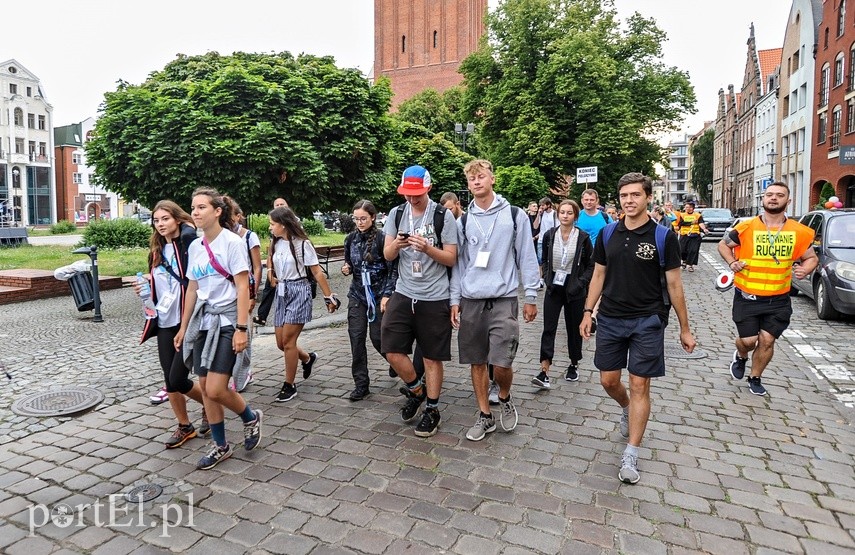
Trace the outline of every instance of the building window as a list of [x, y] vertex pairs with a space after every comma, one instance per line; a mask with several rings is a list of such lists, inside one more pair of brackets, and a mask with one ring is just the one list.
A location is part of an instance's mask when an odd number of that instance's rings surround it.
[[24, 154], [24, 139], [22, 138], [16, 138], [15, 141], [15, 153], [18, 154]]
[[803, 84], [799, 89], [799, 108], [805, 108], [807, 99], [807, 85]]
[[79, 153], [73, 153], [72, 156], [72, 163], [78, 165], [82, 163], [82, 155]]
[[843, 53], [839, 53], [835, 60], [834, 73], [834, 87], [840, 86], [843, 82], [844, 76], [844, 57]]
[[402, 35], [402, 43], [401, 41], [402, 47], [402, 53], [405, 53], [406, 51], [406, 36], [404, 35]]
[[32, 97], [32, 87], [28, 87], [30, 86], [26, 87], [26, 93], [28, 97]]
[[855, 98], [850, 98], [847, 102], [847, 122], [846, 133], [850, 133], [855, 132]]
[[31, 158], [34, 158], [36, 154], [36, 142], [34, 141], [29, 141], [28, 146], [29, 147], [28, 151]]
[[829, 29], [827, 26], [824, 31], [824, 49], [828, 49]]
[[41, 157], [45, 157], [46, 155], [47, 146], [45, 142], [40, 142], [39, 145], [39, 156]]
[[38, 118], [38, 129], [41, 130], [45, 130], [46, 128], [46, 119], [44, 115], [39, 115]]
[[800, 52], [797, 50], [794, 54], [792, 58], [793, 60], [792, 66], [791, 73], [793, 73], [799, 69], [800, 65]]
[[14, 111], [14, 125], [22, 127], [24, 123], [23, 122], [23, 112], [21, 108], [15, 108]]
[[843, 35], [845, 30], [845, 0], [840, 0], [839, 5], [837, 23], [837, 36], [839, 37]]
[[81, 184], [83, 183], [82, 178], [82, 174], [74, 171], [73, 176], [73, 183], [76, 184]]
[[842, 111], [839, 105], [834, 108], [832, 115], [832, 125], [830, 146], [830, 150], [838, 150], [839, 144], [841, 117]]
[[437, 48], [438, 42], [438, 33], [435, 29], [433, 32], [433, 48]]
[[855, 90], [855, 44], [853, 44], [850, 50], [850, 58], [848, 80], [848, 84], [847, 91]]
[[27, 127], [31, 129], [35, 129], [35, 114], [29, 113], [27, 115]]
[[17, 84], [10, 83], [9, 86], [9, 88], [10, 94], [14, 95], [17, 94]]
[[825, 143], [826, 139], [827, 127], [827, 112], [823, 112], [823, 113], [819, 115], [818, 128], [818, 144]]
[[829, 92], [829, 76], [830, 68], [828, 64], [825, 64], [822, 69], [821, 76], [820, 89], [819, 108], [827, 106], [828, 102]]

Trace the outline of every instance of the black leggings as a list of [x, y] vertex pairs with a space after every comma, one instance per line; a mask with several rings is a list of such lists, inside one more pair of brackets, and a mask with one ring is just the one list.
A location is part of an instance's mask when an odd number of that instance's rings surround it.
[[547, 361], [552, 365], [555, 347], [555, 340], [560, 314], [563, 307], [565, 323], [567, 331], [568, 353], [571, 363], [576, 364], [582, 359], [582, 338], [579, 331], [579, 327], [581, 323], [585, 301], [585, 297], [574, 300], [566, 300], [565, 288], [556, 286], [544, 295], [543, 306], [543, 317], [544, 327], [541, 339], [540, 362]]
[[700, 245], [701, 247], [701, 239], [700, 235], [685, 235], [680, 237], [681, 257], [684, 263], [691, 266], [694, 266], [698, 264]]
[[176, 350], [174, 346], [174, 339], [180, 326], [165, 328], [160, 328], [157, 333], [158, 356], [164, 375], [165, 388], [168, 393], [187, 393], [193, 388], [193, 381], [189, 379], [189, 370], [185, 365], [183, 359], [183, 349]]

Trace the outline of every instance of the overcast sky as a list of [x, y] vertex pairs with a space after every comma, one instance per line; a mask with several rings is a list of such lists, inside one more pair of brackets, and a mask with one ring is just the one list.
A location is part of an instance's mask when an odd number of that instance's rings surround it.
[[[309, 53], [334, 56], [341, 67], [355, 67], [367, 73], [373, 65], [373, 0], [246, 0], [242, 2], [225, 2], [221, 0], [149, 0], [145, 2], [117, 2], [113, 0], [79, 0], [75, 2], [45, 1], [30, 16], [8, 19], [0, 35], [0, 60], [13, 58], [40, 78], [49, 102], [54, 106], [54, 126], [67, 125], [96, 115], [104, 92], [114, 90], [117, 79], [140, 84], [150, 72], [160, 69], [179, 53], [191, 55], [214, 51], [229, 55], [232, 51]], [[701, 129], [704, 120], [715, 119], [718, 89], [733, 83], [738, 90], [741, 85], [750, 23], [754, 22], [758, 49], [781, 47], [790, 5], [787, 0], [719, 0], [715, 2], [678, 0], [615, 0], [621, 18], [635, 11], [654, 18], [669, 38], [664, 47], [665, 63], [689, 72], [698, 100], [698, 114], [688, 117], [682, 126], [691, 133]], [[499, 0], [490, 0], [491, 10]]]

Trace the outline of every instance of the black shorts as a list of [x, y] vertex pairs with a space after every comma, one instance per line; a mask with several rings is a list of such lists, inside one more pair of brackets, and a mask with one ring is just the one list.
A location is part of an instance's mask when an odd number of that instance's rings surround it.
[[611, 371], [627, 368], [630, 374], [646, 378], [661, 377], [665, 375], [664, 347], [664, 332], [666, 324], [658, 314], [635, 318], [614, 318], [600, 314], [597, 319], [596, 347], [593, 365], [600, 371]]
[[737, 329], [740, 338], [756, 337], [762, 329], [778, 339], [789, 326], [792, 313], [792, 307], [789, 295], [781, 295], [768, 299], [759, 298], [755, 300], [746, 299], [739, 289], [734, 289], [734, 300], [732, 310], [732, 317]]
[[450, 308], [448, 300], [430, 301], [417, 301], [396, 292], [391, 297], [387, 303], [385, 312], [382, 318], [381, 335], [381, 349], [383, 354], [392, 353], [411, 354], [413, 342], [417, 341], [425, 358], [438, 361], [451, 361], [451, 343], [452, 329], [450, 321]]
[[200, 331], [198, 336], [193, 346], [193, 363], [194, 373], [201, 377], [207, 376], [209, 372], [213, 373], [231, 375], [236, 361], [236, 354], [232, 345], [232, 341], [235, 330], [233, 326], [224, 326], [220, 328], [220, 336], [217, 345], [216, 351], [211, 364], [211, 368], [203, 368], [201, 361], [205, 342], [208, 332], [205, 330]]

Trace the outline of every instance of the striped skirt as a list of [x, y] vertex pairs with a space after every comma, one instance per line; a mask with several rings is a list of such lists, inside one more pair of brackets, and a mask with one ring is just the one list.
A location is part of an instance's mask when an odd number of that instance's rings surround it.
[[284, 281], [284, 295], [280, 295], [278, 288], [275, 303], [274, 326], [279, 327], [286, 324], [305, 324], [311, 321], [312, 317], [312, 299], [309, 281], [305, 279], [297, 279], [299, 280]]

